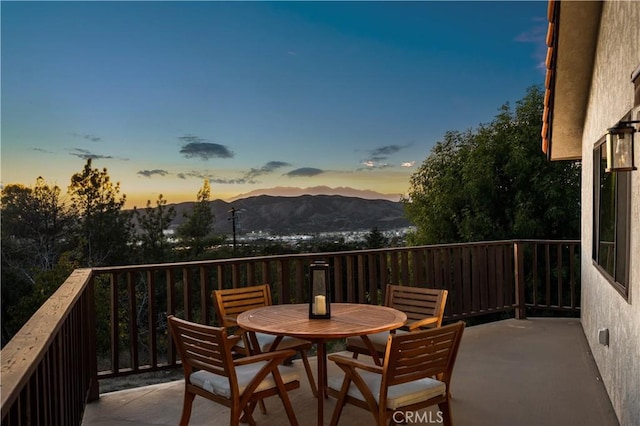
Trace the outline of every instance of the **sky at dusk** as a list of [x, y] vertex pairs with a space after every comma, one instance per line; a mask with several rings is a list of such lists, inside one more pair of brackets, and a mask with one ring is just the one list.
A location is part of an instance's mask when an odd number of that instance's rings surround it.
[[409, 179], [447, 131], [474, 128], [491, 121], [505, 102], [514, 106], [530, 86], [543, 84], [547, 2], [339, 2], [87, 2], [1, 2], [1, 185], [17, 183], [33, 186], [38, 175], [65, 191], [73, 174], [81, 171], [89, 157], [94, 168], [106, 168], [112, 180], [120, 182], [128, 207], [143, 207], [161, 194], [171, 203], [194, 200], [205, 179], [211, 183], [212, 198], [226, 199], [257, 189], [275, 187], [349, 187], [389, 194], [407, 194]]

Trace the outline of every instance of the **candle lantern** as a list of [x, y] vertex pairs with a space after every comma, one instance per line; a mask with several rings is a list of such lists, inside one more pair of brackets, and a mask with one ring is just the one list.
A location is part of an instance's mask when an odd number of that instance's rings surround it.
[[326, 319], [330, 318], [330, 283], [329, 266], [326, 262], [317, 262], [311, 263], [310, 267], [309, 306], [309, 318], [314, 319]]

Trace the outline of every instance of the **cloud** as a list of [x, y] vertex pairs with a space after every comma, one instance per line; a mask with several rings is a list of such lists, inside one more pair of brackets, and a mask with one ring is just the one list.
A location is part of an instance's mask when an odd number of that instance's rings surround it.
[[371, 160], [367, 160], [362, 163], [365, 167], [361, 167], [355, 170], [357, 171], [370, 170], [380, 169], [384, 169], [389, 167], [393, 167], [390, 164], [386, 163], [379, 163]]
[[[212, 183], [223, 184], [248, 184], [257, 183], [254, 179], [258, 176], [274, 172], [276, 170], [281, 168], [290, 166], [292, 164], [282, 161], [270, 161], [258, 168], [252, 168], [241, 177], [237, 178], [220, 177], [208, 171], [197, 171], [193, 170], [189, 172], [180, 172], [175, 175], [180, 179], [186, 180], [190, 178], [205, 179]], [[323, 170], [306, 168], [304, 169], [298, 169], [298, 171], [293, 171], [290, 176], [312, 176], [323, 172]]]
[[38, 147], [32, 149], [35, 151], [36, 151], [48, 154], [53, 154], [53, 152], [42, 148], [36, 148]]
[[142, 170], [137, 172], [139, 175], [150, 178], [154, 175], [157, 175], [164, 176], [170, 173], [165, 170], [157, 169], [153, 169], [155, 170]]
[[409, 162], [405, 162], [401, 163], [401, 167], [413, 167], [415, 165], [415, 161], [411, 161]]
[[252, 168], [245, 174], [244, 179], [249, 181], [253, 181], [257, 177], [263, 175], [268, 174], [280, 168], [285, 167], [292, 166], [289, 163], [281, 161], [269, 161], [263, 166], [259, 168]]
[[245, 179], [243, 178], [213, 178], [208, 180], [212, 183], [223, 184], [243, 184], [247, 183]]
[[71, 132], [72, 136], [86, 140], [93, 142], [98, 142], [102, 141], [102, 138], [98, 136], [91, 134], [83, 134], [75, 133], [76, 132], [72, 133]]
[[388, 159], [388, 156], [372, 156], [363, 162], [363, 164], [368, 163], [378, 163]]
[[185, 180], [191, 178], [202, 180], [207, 179], [210, 183], [223, 184], [241, 184], [250, 183], [244, 178], [225, 178], [217, 177], [212, 173], [196, 171], [192, 171], [190, 172], [181, 172], [176, 174], [177, 178]]
[[234, 153], [226, 146], [214, 143], [206, 142], [201, 138], [193, 135], [187, 135], [179, 138], [183, 145], [179, 152], [187, 158], [191, 158], [198, 157], [204, 160], [208, 160], [211, 158], [234, 158]]
[[410, 145], [406, 145], [402, 146], [393, 144], [395, 145], [389, 145], [378, 148], [371, 151], [370, 156], [375, 157], [385, 158], [392, 154], [396, 153], [409, 146]]
[[185, 172], [177, 173], [177, 177], [184, 180], [190, 178], [205, 179], [210, 180], [214, 177], [212, 174], [196, 171], [192, 171], [190, 172]]
[[537, 68], [546, 73], [546, 56], [547, 50], [546, 39], [546, 35], [548, 27], [548, 22], [546, 18], [542, 17], [536, 17], [532, 19], [533, 25], [527, 30], [517, 35], [513, 40], [520, 43], [531, 43], [536, 45], [533, 57], [537, 63]]
[[374, 149], [370, 151], [368, 156], [363, 162], [365, 165], [370, 162], [377, 163], [383, 162], [383, 161], [388, 159], [391, 155], [401, 151], [406, 148], [411, 146], [411, 144], [401, 145], [391, 144]]
[[307, 167], [302, 167], [304, 168], [300, 168], [296, 169], [284, 174], [285, 176], [294, 177], [310, 177], [325, 173], [325, 171], [317, 168]]
[[92, 159], [112, 159], [115, 157], [111, 156], [103, 155], [99, 154], [95, 154], [87, 150], [79, 148], [75, 148], [71, 151], [71, 155], [78, 157], [84, 160]]
[[531, 43], [535, 43], [546, 42], [546, 36], [548, 25], [546, 19], [534, 18], [533, 20], [535, 24], [527, 30], [517, 35], [514, 39], [516, 42]]
[[366, 159], [362, 160], [362, 164], [366, 167], [361, 167], [355, 170], [357, 171], [383, 169], [391, 167], [393, 166], [386, 161], [390, 156], [399, 152], [411, 146], [411, 144], [402, 145], [393, 144], [389, 145], [383, 146], [374, 149], [369, 152], [369, 155]]

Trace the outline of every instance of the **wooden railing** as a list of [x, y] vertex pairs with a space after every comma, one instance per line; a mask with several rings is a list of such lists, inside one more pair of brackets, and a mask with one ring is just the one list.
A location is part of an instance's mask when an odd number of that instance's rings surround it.
[[73, 272], [56, 292], [43, 305], [1, 351], [1, 401], [2, 425], [77, 425], [81, 423], [86, 402], [98, 398], [95, 332], [95, 307], [92, 287], [90, 283], [91, 269], [80, 269]]
[[506, 241], [454, 244], [344, 252], [288, 255], [149, 265], [135, 265], [77, 270], [2, 351], [2, 424], [46, 423], [71, 424], [82, 414], [84, 402], [98, 397], [97, 378], [107, 378], [177, 367], [177, 359], [166, 330], [166, 315], [173, 314], [189, 320], [217, 325], [210, 293], [215, 289], [240, 287], [265, 283], [271, 284], [274, 303], [304, 303], [307, 299], [307, 275], [310, 263], [317, 260], [328, 262], [331, 267], [333, 302], [380, 304], [383, 299], [386, 283], [447, 289], [449, 293], [444, 319], [449, 321], [499, 313], [524, 318], [531, 312], [565, 311], [575, 314], [579, 311], [579, 241], [510, 240]]

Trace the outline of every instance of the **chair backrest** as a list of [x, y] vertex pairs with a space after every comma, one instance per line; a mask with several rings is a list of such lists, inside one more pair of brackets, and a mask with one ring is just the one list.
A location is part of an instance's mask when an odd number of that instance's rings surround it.
[[401, 286], [388, 284], [386, 288], [385, 302], [385, 306], [394, 308], [404, 312], [407, 316], [408, 323], [421, 320], [427, 317], [438, 317], [438, 322], [433, 326], [440, 327], [443, 319], [447, 296], [447, 290], [416, 287]]
[[440, 380], [446, 383], [448, 389], [464, 328], [464, 322], [459, 321], [456, 323], [436, 328], [401, 334], [390, 334], [386, 350], [383, 372], [382, 387], [386, 387], [426, 378], [437, 376]]
[[169, 328], [182, 363], [186, 378], [195, 370], [205, 370], [214, 374], [229, 377], [235, 379], [233, 360], [231, 352], [231, 343], [224, 328], [202, 325], [183, 320], [171, 315], [167, 317]]
[[223, 327], [229, 327], [237, 325], [229, 318], [234, 318], [241, 313], [251, 309], [272, 305], [270, 288], [269, 284], [260, 285], [233, 289], [213, 290], [213, 301], [220, 325]]

